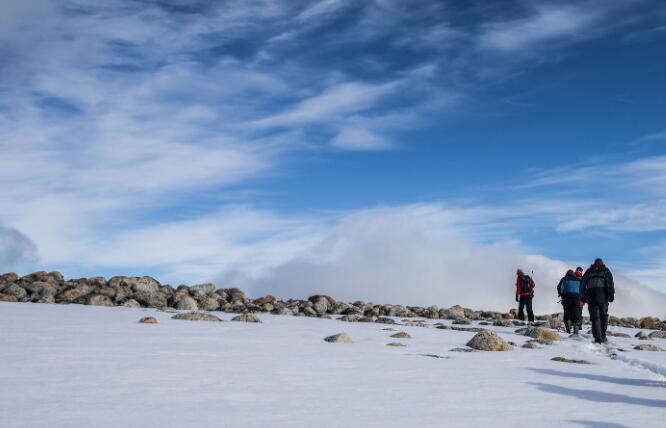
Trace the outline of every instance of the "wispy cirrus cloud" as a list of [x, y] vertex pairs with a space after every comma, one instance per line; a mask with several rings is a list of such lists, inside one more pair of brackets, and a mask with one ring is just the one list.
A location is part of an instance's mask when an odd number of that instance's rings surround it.
[[[407, 145], [395, 135], [446, 118], [452, 108], [514, 66], [515, 53], [557, 41], [556, 48], [601, 33], [589, 27], [614, 29], [618, 17], [593, 8], [598, 2], [555, 9], [550, 3], [525, 9], [521, 2], [516, 13], [489, 14], [481, 7], [459, 12], [445, 2], [373, 1], [362, 3], [326, 0], [318, 2], [256, 0], [220, 2], [140, 2], [117, 0], [102, 3], [80, 0], [61, 3], [30, 0], [0, 3], [0, 149], [2, 153], [0, 222], [16, 228], [35, 244], [45, 264], [77, 271], [83, 265], [108, 269], [149, 268], [171, 280], [207, 279], [219, 271], [241, 266], [260, 270], [296, 255], [331, 228], [342, 214], [303, 213], [288, 215], [243, 205], [234, 197], [257, 180], [284, 172], [284, 159], [302, 148], [378, 152]], [[437, 217], [467, 215], [478, 223], [455, 222], [473, 240], [482, 235], [501, 241], [516, 223], [516, 211], [509, 206], [487, 206], [477, 203]], [[562, 225], [563, 230], [576, 230], [601, 221], [567, 217], [558, 199], [553, 198], [519, 217]], [[660, 185], [660, 160], [631, 166], [646, 184]], [[606, 227], [620, 223], [621, 216], [607, 220]], [[540, 186], [557, 178], [543, 175]], [[500, 70], [494, 74], [478, 70]]]

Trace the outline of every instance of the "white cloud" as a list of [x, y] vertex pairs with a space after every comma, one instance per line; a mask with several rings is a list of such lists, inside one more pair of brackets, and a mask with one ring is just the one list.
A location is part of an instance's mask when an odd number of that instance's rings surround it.
[[558, 41], [564, 39], [568, 42], [575, 41], [597, 31], [594, 24], [606, 15], [612, 8], [605, 7], [600, 2], [590, 1], [574, 5], [537, 6], [528, 17], [514, 20], [503, 21], [487, 25], [486, 30], [479, 39], [479, 46], [486, 49], [508, 52], [516, 52], [551, 41]]
[[[311, 294], [324, 293], [346, 301], [361, 299], [381, 303], [391, 303], [448, 306], [458, 304], [471, 307], [506, 311], [515, 304], [513, 300], [516, 268], [532, 271], [538, 284], [535, 301], [535, 310], [539, 313], [559, 312], [562, 308], [557, 302], [556, 285], [566, 270], [578, 265], [587, 265], [582, 261], [565, 262], [527, 253], [515, 244], [482, 244], [472, 239], [463, 231], [465, 213], [433, 206], [420, 205], [360, 211], [345, 218], [328, 232], [322, 235], [317, 244], [295, 255], [290, 261], [280, 264], [253, 277], [233, 275], [224, 279], [236, 278], [240, 285], [250, 284], [249, 289], [252, 295], [272, 294], [282, 297], [306, 297]], [[666, 315], [666, 295], [646, 288], [617, 274], [617, 299], [611, 307], [611, 314], [621, 316]]]
[[313, 18], [320, 18], [321, 16], [330, 14], [335, 12], [339, 10], [346, 5], [347, 2], [344, 0], [322, 0], [308, 7], [299, 14], [296, 18], [299, 21], [307, 21]]
[[33, 242], [24, 234], [17, 229], [3, 226], [0, 225], [0, 274], [10, 270], [15, 269], [25, 263], [35, 261], [37, 257], [37, 249]]
[[320, 93], [304, 100], [283, 112], [259, 120], [254, 123], [260, 127], [281, 127], [299, 125], [330, 123], [335, 123], [354, 113], [360, 112], [374, 106], [380, 98], [389, 94], [396, 86], [395, 82], [376, 84], [370, 84], [355, 82], [347, 82], [332, 86]]
[[344, 127], [331, 142], [332, 146], [340, 149], [356, 151], [362, 151], [385, 150], [394, 146], [389, 140], [365, 129], [353, 127]]

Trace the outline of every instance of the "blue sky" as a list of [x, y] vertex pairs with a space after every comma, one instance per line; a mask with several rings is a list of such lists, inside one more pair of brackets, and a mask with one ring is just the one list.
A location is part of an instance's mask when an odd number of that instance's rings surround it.
[[[414, 227], [430, 236], [449, 234], [482, 249], [507, 244], [517, 254], [572, 264], [587, 264], [600, 255], [622, 275], [666, 293], [666, 5], [658, 1], [499, 1], [495, 2], [397, 1], [130, 1], [25, 1], [0, 4], [0, 189], [0, 268], [17, 270], [58, 269], [70, 276], [151, 274], [172, 283], [215, 280], [241, 283], [272, 275], [294, 260], [320, 258], [319, 263], [334, 263], [335, 255], [314, 251], [326, 242], [357, 242], [363, 234], [335, 235], [356, 219], [373, 216], [390, 231]], [[385, 234], [365, 238], [375, 246], [404, 246]], [[384, 269], [379, 259], [367, 269]], [[434, 251], [457, 251], [444, 244]]]

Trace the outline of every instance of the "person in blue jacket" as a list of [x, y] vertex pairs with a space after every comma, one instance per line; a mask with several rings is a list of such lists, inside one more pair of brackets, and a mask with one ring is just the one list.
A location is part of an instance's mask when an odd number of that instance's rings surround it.
[[582, 323], [581, 313], [579, 307], [581, 299], [581, 279], [577, 276], [573, 270], [568, 270], [565, 276], [559, 282], [557, 287], [558, 295], [561, 299], [564, 313], [564, 322], [567, 333], [570, 333], [573, 326], [573, 335], [578, 336]]

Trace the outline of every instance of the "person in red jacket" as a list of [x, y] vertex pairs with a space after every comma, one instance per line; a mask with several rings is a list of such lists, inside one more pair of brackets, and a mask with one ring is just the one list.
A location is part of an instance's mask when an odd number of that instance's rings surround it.
[[532, 278], [524, 273], [521, 269], [517, 269], [516, 291], [515, 296], [516, 300], [519, 304], [518, 315], [519, 320], [525, 320], [524, 309], [527, 310], [528, 319], [529, 323], [534, 321], [534, 315], [532, 307], [532, 301], [534, 294], [534, 289], [536, 285]]

